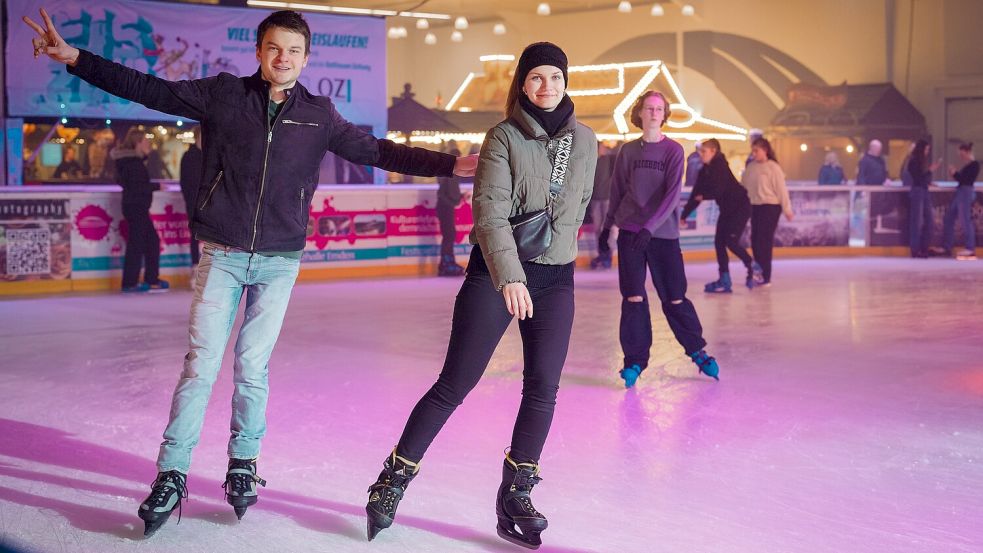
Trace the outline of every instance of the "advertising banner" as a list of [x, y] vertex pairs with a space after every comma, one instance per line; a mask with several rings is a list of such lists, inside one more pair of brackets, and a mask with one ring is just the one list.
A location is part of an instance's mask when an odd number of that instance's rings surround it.
[[[73, 194], [71, 202], [72, 246], [72, 268], [75, 278], [103, 278], [121, 272], [128, 230], [126, 222], [123, 218], [119, 193], [102, 192], [86, 194]], [[167, 273], [167, 269], [190, 266], [190, 236], [183, 198], [180, 193], [155, 193], [150, 212], [151, 219], [160, 237], [161, 249], [160, 267]]]
[[0, 197], [0, 281], [36, 280], [41, 279], [69, 279], [72, 271], [71, 224], [68, 198], [39, 196], [28, 198], [14, 198]]
[[[164, 120], [171, 117], [108, 94], [68, 74], [64, 65], [45, 58], [34, 60], [31, 40], [35, 32], [19, 20], [26, 15], [38, 22], [40, 6], [47, 8], [59, 32], [68, 43], [143, 72], [169, 80], [199, 79], [227, 72], [241, 77], [256, 72], [256, 27], [271, 11], [263, 9], [231, 8], [126, 0], [63, 0], [55, 3], [41, 0], [7, 0], [8, 30], [6, 57], [8, 113], [13, 116], [79, 117]], [[299, 81], [313, 93], [330, 97], [341, 114], [355, 124], [367, 126], [376, 136], [384, 136], [386, 129], [386, 42], [384, 18], [306, 14], [312, 33], [310, 60]]]
[[792, 221], [781, 217], [775, 238], [775, 247], [783, 247], [848, 246], [850, 234], [850, 212], [851, 192], [847, 190], [830, 191], [798, 190], [792, 188], [790, 194], [794, 216]]

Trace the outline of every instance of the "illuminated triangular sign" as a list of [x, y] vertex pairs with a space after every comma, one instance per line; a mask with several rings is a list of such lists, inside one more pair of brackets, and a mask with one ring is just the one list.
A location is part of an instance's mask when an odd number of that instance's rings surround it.
[[[705, 117], [689, 105], [665, 64], [659, 60], [568, 67], [570, 82], [567, 92], [572, 98], [580, 98], [577, 102], [578, 119], [584, 114], [591, 119], [593, 114], [611, 113], [617, 134], [598, 133], [600, 139], [622, 139], [637, 136], [629, 127], [628, 113], [636, 99], [646, 91], [653, 88], [661, 91], [669, 98], [674, 117], [665, 123], [671, 130], [665, 134], [676, 139], [697, 140], [712, 137], [729, 140], [746, 140], [747, 129]], [[498, 110], [501, 98], [487, 93], [486, 75], [470, 72], [449, 102], [445, 109], [467, 111], [483, 109]], [[505, 82], [502, 64], [512, 64], [516, 58], [510, 55], [494, 55], [480, 58], [486, 65], [486, 74], [494, 72], [497, 82]], [[481, 86], [486, 89], [484, 94], [478, 93]]]

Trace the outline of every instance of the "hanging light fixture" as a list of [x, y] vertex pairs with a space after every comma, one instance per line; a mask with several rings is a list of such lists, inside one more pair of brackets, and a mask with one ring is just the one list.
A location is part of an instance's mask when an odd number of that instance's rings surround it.
[[435, 34], [431, 32], [428, 32], [425, 36], [424, 41], [426, 45], [435, 45], [437, 42], [437, 38]]
[[664, 9], [662, 5], [657, 3], [652, 6], [651, 11], [651, 16], [662, 17], [665, 13]]
[[417, 20], [416, 24], [416, 28], [422, 30], [424, 30], [429, 29], [430, 25], [429, 26], [429, 21], [426, 19], [422, 18]]
[[505, 35], [506, 33], [506, 27], [504, 23], [496, 23], [493, 28], [493, 33], [496, 35]]
[[630, 13], [632, 9], [631, 3], [627, 0], [623, 0], [619, 3], [617, 8], [619, 12], [624, 13]]
[[460, 16], [456, 18], [454, 25], [455, 29], [460, 30], [464, 30], [468, 28], [469, 24], [467, 18]]
[[451, 34], [450, 38], [452, 42], [462, 42], [463, 40], [463, 35], [460, 31], [456, 30], [451, 33]]
[[551, 10], [549, 4], [545, 2], [541, 2], [537, 8], [537, 14], [541, 16], [548, 16], [551, 14]]
[[684, 4], [681, 9], [682, 15], [687, 16], [691, 16], [695, 15], [695, 8], [690, 4]]
[[388, 38], [393, 39], [397, 39], [401, 37], [400, 32], [398, 27], [392, 27], [388, 29], [387, 34]]

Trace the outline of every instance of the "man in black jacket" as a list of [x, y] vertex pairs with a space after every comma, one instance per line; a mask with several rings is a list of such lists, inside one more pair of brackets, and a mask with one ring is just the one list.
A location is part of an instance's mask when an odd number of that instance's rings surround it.
[[203, 164], [192, 224], [193, 236], [204, 243], [191, 309], [190, 344], [157, 461], [159, 473], [150, 495], [138, 509], [148, 535], [157, 530], [185, 496], [192, 449], [199, 439], [206, 405], [222, 360], [240, 298], [246, 292], [245, 316], [236, 344], [233, 408], [225, 497], [240, 517], [257, 499], [256, 484], [266, 485], [256, 474], [256, 461], [266, 428], [265, 415], [268, 394], [267, 363], [279, 333], [305, 244], [310, 202], [317, 185], [320, 161], [328, 151], [359, 165], [371, 165], [398, 173], [425, 176], [473, 176], [477, 157], [455, 157], [378, 139], [342, 118], [328, 98], [312, 94], [296, 81], [309, 58], [311, 35], [307, 22], [295, 11], [275, 11], [258, 26], [256, 56], [260, 68], [251, 76], [239, 77], [226, 73], [203, 79], [171, 82], [136, 71], [67, 44], [42, 8], [42, 26], [25, 17], [24, 21], [38, 33], [33, 40], [35, 58], [43, 54], [69, 66], [68, 72], [105, 91], [156, 110], [202, 122]]

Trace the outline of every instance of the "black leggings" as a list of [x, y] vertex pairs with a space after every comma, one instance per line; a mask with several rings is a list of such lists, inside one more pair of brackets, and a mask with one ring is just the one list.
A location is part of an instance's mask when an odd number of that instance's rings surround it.
[[[646, 277], [649, 272], [661, 303], [662, 310], [673, 333], [688, 355], [698, 352], [707, 345], [702, 336], [702, 327], [694, 306], [686, 296], [687, 284], [683, 259], [678, 239], [666, 239], [652, 238], [644, 251], [637, 251], [630, 246], [636, 235], [632, 232], [621, 230], [618, 237], [618, 262], [620, 290], [623, 297], [620, 330], [620, 339], [624, 354], [624, 366], [638, 365], [642, 370], [647, 367], [653, 340], [650, 310], [646, 292]], [[642, 297], [642, 302], [629, 301], [629, 297]]]
[[[417, 404], [409, 417], [397, 447], [398, 455], [418, 463], [437, 434], [454, 411], [478, 382], [513, 317], [507, 311], [502, 293], [496, 291], [489, 273], [470, 269], [456, 300], [449, 344], [443, 368], [436, 382]], [[560, 284], [542, 288], [530, 288], [535, 317], [519, 321], [524, 360], [522, 397], [512, 436], [510, 457], [519, 462], [538, 462], [552, 421], [559, 381], [567, 353], [574, 314], [574, 290], [572, 284]]]
[[750, 271], [753, 263], [752, 257], [740, 243], [740, 239], [751, 216], [750, 205], [733, 212], [721, 210], [717, 223], [714, 241], [719, 272], [724, 273], [729, 272], [729, 262], [728, 249], [735, 254]]
[[149, 208], [140, 205], [122, 204], [122, 211], [128, 227], [128, 235], [124, 258], [122, 284], [123, 288], [135, 286], [139, 283], [139, 277], [141, 266], [145, 268], [144, 283], [155, 284], [159, 279], [160, 240], [149, 214]]
[[779, 220], [783, 210], [780, 205], [767, 204], [752, 206], [751, 227], [751, 240], [754, 259], [762, 267], [764, 282], [770, 282], [772, 271], [772, 256], [774, 244], [774, 239]]

